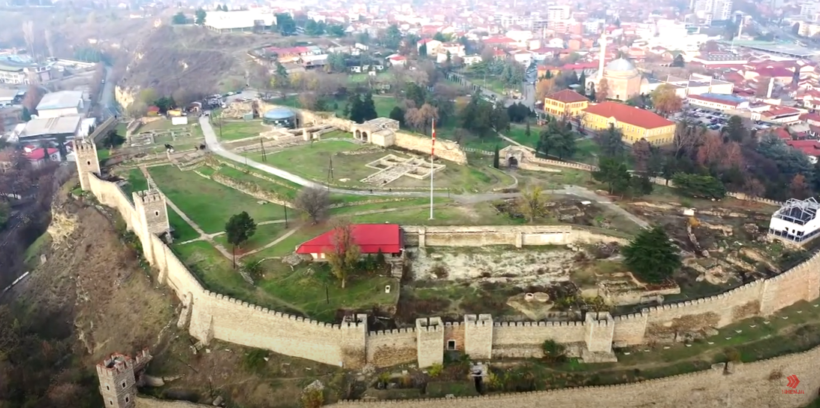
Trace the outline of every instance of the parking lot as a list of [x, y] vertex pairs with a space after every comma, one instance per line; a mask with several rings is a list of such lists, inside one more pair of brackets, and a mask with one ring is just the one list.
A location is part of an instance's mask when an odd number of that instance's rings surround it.
[[[727, 123], [731, 115], [725, 113], [704, 108], [695, 108], [688, 111], [688, 117], [693, 120], [698, 121], [709, 129], [715, 131], [720, 131]], [[762, 130], [771, 128], [771, 126], [761, 121], [756, 121], [754, 124], [753, 130]]]

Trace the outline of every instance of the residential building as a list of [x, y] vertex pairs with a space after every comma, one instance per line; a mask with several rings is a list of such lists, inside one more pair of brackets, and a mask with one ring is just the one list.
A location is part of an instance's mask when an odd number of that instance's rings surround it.
[[[355, 224], [350, 226], [353, 243], [359, 247], [360, 255], [376, 255], [380, 252], [387, 257], [400, 257], [404, 249], [402, 234], [398, 224]], [[334, 251], [335, 230], [331, 230], [299, 245], [295, 252], [299, 254], [310, 254], [314, 260], [325, 260], [327, 253]]]
[[571, 9], [569, 5], [556, 5], [547, 7], [547, 21], [554, 21], [565, 20], [570, 18]]
[[25, 85], [29, 84], [34, 80], [37, 82], [47, 81], [51, 79], [49, 66], [39, 65], [32, 61], [28, 56], [13, 54], [0, 55], [0, 83], [21, 84]]
[[64, 116], [71, 116], [85, 114], [83, 95], [83, 91], [60, 91], [45, 94], [36, 107], [37, 113], [37, 117], [42, 119], [53, 118]]
[[56, 144], [61, 158], [67, 158], [68, 152], [66, 148], [66, 142], [70, 141], [81, 135], [82, 129], [82, 116], [65, 116], [53, 118], [35, 118], [26, 123], [23, 128], [17, 136], [20, 143], [26, 143], [34, 145], [51, 144]]
[[817, 215], [820, 209], [820, 205], [813, 197], [805, 200], [791, 199], [782, 205], [771, 217], [769, 229], [769, 237], [775, 238], [787, 243], [794, 244], [803, 244], [815, 238], [820, 232], [820, 217]]
[[689, 95], [687, 99], [690, 107], [707, 109], [724, 112], [744, 109], [748, 109], [750, 103], [745, 99], [732, 95], [708, 93], [698, 95]]
[[275, 16], [271, 11], [263, 12], [260, 10], [239, 10], [237, 11], [208, 11], [204, 25], [209, 29], [220, 32], [247, 31], [251, 31], [255, 29], [261, 29], [270, 28], [275, 22]]
[[664, 118], [650, 111], [645, 110], [614, 102], [605, 102], [589, 106], [581, 112], [583, 128], [596, 131], [607, 130], [611, 125], [623, 132], [623, 141], [629, 145], [644, 139], [654, 145], [665, 145], [673, 142], [675, 129], [675, 123]]
[[543, 108], [545, 112], [553, 116], [561, 117], [566, 116], [573, 117], [578, 117], [584, 109], [588, 107], [589, 101], [586, 97], [570, 89], [565, 89], [548, 95], [545, 99]]

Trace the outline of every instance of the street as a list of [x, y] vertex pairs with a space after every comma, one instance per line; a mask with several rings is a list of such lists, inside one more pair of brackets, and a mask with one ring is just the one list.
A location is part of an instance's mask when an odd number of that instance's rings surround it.
[[105, 82], [99, 102], [101, 109], [102, 121], [104, 121], [111, 116], [118, 115], [119, 111], [115, 96], [113, 76], [113, 69], [109, 66], [105, 66], [106, 74]]

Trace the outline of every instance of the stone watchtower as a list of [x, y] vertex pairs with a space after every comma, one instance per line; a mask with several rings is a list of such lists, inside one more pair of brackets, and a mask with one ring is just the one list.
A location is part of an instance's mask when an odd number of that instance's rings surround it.
[[132, 197], [142, 226], [150, 233], [160, 235], [169, 231], [170, 229], [165, 197], [158, 190], [153, 189], [144, 191], [134, 192]]
[[93, 142], [89, 143], [81, 140], [75, 140], [73, 144], [76, 157], [76, 162], [82, 191], [87, 191], [90, 189], [89, 180], [89, 172], [95, 173], [99, 176], [101, 173], [96, 146]]
[[117, 353], [115, 353], [96, 366], [98, 376], [100, 391], [104, 401], [105, 407], [122, 408], [132, 408], [136, 407], [137, 383], [139, 376], [152, 357], [147, 350], [143, 350], [133, 359], [129, 356]]

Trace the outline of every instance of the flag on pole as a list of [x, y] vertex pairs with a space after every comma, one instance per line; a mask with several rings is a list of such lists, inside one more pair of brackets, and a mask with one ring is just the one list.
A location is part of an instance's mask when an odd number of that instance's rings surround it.
[[434, 156], [435, 148], [436, 135], [435, 126], [435, 119], [433, 119], [432, 122], [432, 139], [431, 152], [431, 156]]

